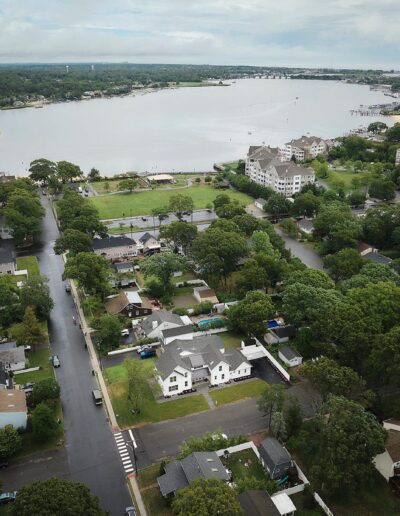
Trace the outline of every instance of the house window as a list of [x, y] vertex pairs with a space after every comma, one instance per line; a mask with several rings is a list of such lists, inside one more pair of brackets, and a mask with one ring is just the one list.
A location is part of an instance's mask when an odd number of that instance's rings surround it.
[[225, 374], [222, 374], [221, 377], [222, 381], [225, 377]]
[[219, 371], [222, 371], [222, 365], [219, 366]]
[[216, 376], [215, 374], [214, 379], [217, 380], [217, 375]]
[[186, 371], [184, 375], [186, 378], [188, 375], [188, 373]]
[[188, 385], [188, 381], [185, 381], [184, 386], [187, 387]]
[[169, 388], [169, 392], [172, 392], [178, 390], [178, 385], [174, 385], [176, 386], [170, 386]]
[[176, 376], [171, 376], [170, 379], [170, 383], [176, 382], [177, 378]]

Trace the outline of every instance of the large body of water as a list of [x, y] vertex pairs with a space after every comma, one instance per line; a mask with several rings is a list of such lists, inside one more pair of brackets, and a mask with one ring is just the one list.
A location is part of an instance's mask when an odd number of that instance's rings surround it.
[[17, 110], [0, 111], [0, 170], [22, 175], [27, 173], [30, 161], [42, 157], [57, 161], [66, 160], [76, 163], [86, 172], [92, 167], [96, 167], [105, 175], [134, 170], [154, 172], [169, 171], [204, 171], [212, 169], [213, 163], [236, 159], [245, 156], [249, 145], [262, 144], [278, 145], [306, 133], [326, 137], [340, 136], [350, 129], [381, 119], [391, 125], [391, 118], [352, 116], [349, 111], [361, 105], [389, 102], [389, 98], [364, 86], [324, 81], [277, 80], [249, 80], [238, 80], [229, 87], [205, 87], [168, 90], [132, 97], [93, 100], [49, 105], [41, 109], [30, 108]]

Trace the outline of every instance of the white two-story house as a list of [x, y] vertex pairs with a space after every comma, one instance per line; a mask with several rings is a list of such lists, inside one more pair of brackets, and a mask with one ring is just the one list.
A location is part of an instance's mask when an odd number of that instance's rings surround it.
[[126, 259], [134, 257], [138, 255], [137, 245], [134, 239], [124, 236], [115, 237], [97, 238], [93, 240], [93, 250], [96, 254], [104, 257], [109, 260]]
[[175, 340], [166, 346], [156, 363], [158, 381], [165, 397], [183, 393], [192, 389], [194, 383], [208, 381], [211, 386], [217, 386], [231, 381], [248, 377], [251, 373], [251, 365], [239, 351], [234, 349], [225, 350], [222, 340], [216, 335], [195, 337], [190, 340]]

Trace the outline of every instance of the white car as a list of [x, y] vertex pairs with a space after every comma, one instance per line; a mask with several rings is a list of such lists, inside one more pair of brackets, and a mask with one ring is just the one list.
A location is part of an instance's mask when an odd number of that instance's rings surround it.
[[129, 336], [129, 330], [127, 329], [123, 329], [121, 332], [121, 336], [125, 337], [128, 336]]

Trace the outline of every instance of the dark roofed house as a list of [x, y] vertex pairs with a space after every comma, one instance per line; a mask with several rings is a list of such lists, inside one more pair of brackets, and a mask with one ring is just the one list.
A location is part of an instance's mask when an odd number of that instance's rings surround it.
[[186, 326], [173, 327], [167, 328], [161, 331], [161, 335], [160, 337], [163, 344], [167, 345], [178, 337], [183, 338], [192, 339], [194, 331], [193, 330], [193, 325], [184, 325]]
[[238, 495], [238, 500], [244, 512], [244, 516], [281, 516], [280, 513], [267, 492], [268, 491], [254, 490], [245, 491]]
[[179, 461], [175, 461], [169, 464], [165, 468], [165, 473], [159, 477], [157, 479], [162, 495], [167, 496], [172, 493], [175, 494], [178, 490], [187, 486], [194, 481], [200, 478], [207, 479], [212, 478], [216, 478], [223, 481], [228, 482], [230, 479], [229, 475], [216, 452], [194, 452], [183, 459]]
[[123, 258], [131, 258], [137, 256], [138, 252], [136, 241], [126, 236], [109, 237], [103, 238], [97, 238], [93, 240], [92, 248], [95, 253], [102, 256], [110, 260], [115, 260]]
[[383, 255], [376, 251], [372, 251], [374, 252], [368, 252], [362, 255], [363, 260], [367, 260], [383, 265], [388, 265], [393, 261], [392, 259], [388, 257]]
[[152, 306], [145, 300], [143, 300], [137, 292], [129, 291], [124, 291], [111, 298], [106, 301], [105, 306], [106, 312], [112, 315], [123, 314], [131, 318], [134, 317], [140, 317], [152, 314]]
[[8, 247], [0, 247], [0, 273], [7, 274], [14, 274], [16, 269], [15, 264], [15, 255], [13, 251]]
[[287, 342], [291, 339], [295, 337], [296, 333], [296, 328], [292, 325], [288, 325], [284, 326], [279, 326], [269, 329], [269, 333], [266, 334], [265, 339], [268, 343], [282, 343]]
[[291, 456], [287, 450], [279, 442], [276, 438], [269, 437], [262, 441], [259, 447], [260, 459], [261, 463], [272, 479], [276, 480], [282, 477], [288, 473], [293, 464]]
[[165, 310], [157, 310], [141, 322], [140, 327], [143, 336], [149, 338], [161, 338], [161, 332], [167, 329], [176, 328], [190, 325], [190, 332], [192, 328], [192, 322], [188, 316], [181, 316]]

